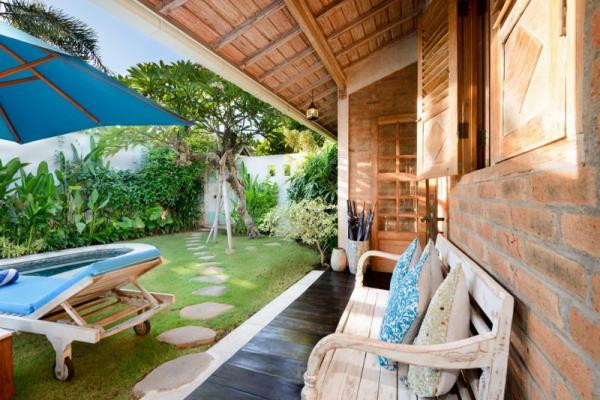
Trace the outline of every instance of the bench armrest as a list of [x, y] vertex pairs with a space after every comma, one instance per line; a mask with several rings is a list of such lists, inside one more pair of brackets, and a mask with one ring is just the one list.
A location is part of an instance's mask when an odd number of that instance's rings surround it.
[[327, 336], [319, 341], [312, 351], [308, 363], [307, 370], [304, 375], [305, 386], [302, 392], [302, 399], [307, 400], [317, 399], [316, 380], [323, 360], [328, 351], [336, 349], [349, 349], [361, 351], [383, 356], [402, 363], [441, 369], [467, 369], [488, 367], [492, 364], [495, 348], [495, 336], [492, 332], [457, 341], [434, 345], [415, 345], [390, 343], [375, 339], [339, 333], [335, 333]]
[[356, 277], [356, 281], [355, 286], [359, 287], [363, 286], [364, 272], [364, 266], [369, 257], [377, 257], [384, 258], [396, 261], [401, 257], [401, 255], [375, 250], [371, 250], [362, 254], [357, 264]]

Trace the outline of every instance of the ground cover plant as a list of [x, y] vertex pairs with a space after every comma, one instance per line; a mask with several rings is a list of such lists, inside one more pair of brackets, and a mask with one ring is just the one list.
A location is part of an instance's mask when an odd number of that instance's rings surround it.
[[[156, 340], [157, 335], [171, 328], [188, 325], [201, 325], [216, 330], [220, 338], [244, 321], [312, 269], [320, 260], [316, 252], [293, 242], [281, 241], [279, 246], [264, 246], [268, 242], [274, 242], [274, 238], [260, 238], [252, 241], [244, 237], [236, 237], [236, 249], [233, 255], [226, 255], [222, 241], [208, 244], [206, 248], [223, 267], [230, 280], [223, 284], [229, 288], [227, 293], [217, 298], [192, 295], [194, 290], [209, 284], [189, 281], [199, 273], [198, 258], [186, 249], [184, 240], [189, 234], [174, 234], [144, 238], [138, 241], [158, 246], [165, 262], [142, 279], [142, 284], [150, 290], [175, 294], [176, 303], [152, 319], [152, 332], [146, 337], [135, 336], [132, 330], [127, 330], [95, 345], [80, 343], [74, 343], [73, 353], [76, 375], [73, 381], [64, 383], [54, 380], [51, 370], [54, 354], [49, 343], [42, 336], [25, 334], [15, 337], [15, 375], [18, 400], [51, 400], [76, 399], [80, 400], [129, 399], [132, 387], [148, 373], [163, 362], [188, 353], [203, 351], [207, 346], [185, 350], [180, 350]], [[235, 305], [234, 309], [210, 321], [189, 321], [181, 319], [178, 313], [182, 307], [206, 301], [216, 301]], [[247, 250], [250, 245], [256, 250]]]

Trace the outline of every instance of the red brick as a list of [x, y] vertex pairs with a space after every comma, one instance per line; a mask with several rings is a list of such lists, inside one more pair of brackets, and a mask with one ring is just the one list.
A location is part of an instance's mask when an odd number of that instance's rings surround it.
[[513, 227], [531, 234], [539, 238], [547, 240], [554, 240], [556, 237], [556, 233], [557, 219], [555, 213], [549, 211], [544, 209], [520, 207], [513, 207], [511, 210], [511, 218]]
[[596, 360], [596, 362], [600, 362], [600, 325], [583, 316], [576, 308], [571, 308], [569, 315], [569, 323], [571, 336], [580, 347], [588, 354]]
[[478, 185], [478, 193], [479, 197], [486, 199], [490, 199], [495, 197], [495, 192], [494, 183], [493, 181], [491, 182], [485, 182]]
[[551, 373], [548, 362], [544, 358], [540, 352], [532, 345], [530, 343], [520, 329], [513, 329], [511, 335], [510, 341], [512, 350], [516, 353], [533, 379], [544, 390], [546, 397], [551, 389]]
[[514, 280], [514, 273], [510, 264], [506, 256], [503, 255], [488, 247], [487, 252], [487, 261], [490, 267], [494, 273], [501, 276], [501, 277], [512, 285]]
[[517, 268], [515, 272], [515, 286], [520, 296], [527, 305], [532, 304], [543, 312], [546, 317], [559, 327], [563, 327], [563, 322], [560, 313], [560, 304], [558, 295], [550, 289], [536, 277], [527, 272], [521, 268]]
[[587, 215], [565, 214], [561, 220], [563, 241], [572, 247], [583, 251], [595, 256], [600, 256], [600, 217]]
[[591, 78], [591, 94], [593, 99], [597, 101], [600, 100], [600, 58], [598, 58], [592, 63]]
[[574, 400], [574, 398], [572, 394], [569, 390], [565, 385], [565, 384], [557, 380], [556, 384], [555, 395], [556, 400]]
[[494, 232], [493, 227], [489, 224], [485, 222], [481, 221], [477, 221], [475, 224], [475, 230], [480, 237], [484, 240], [488, 242], [490, 242], [493, 240], [493, 236]]
[[526, 178], [521, 177], [517, 178], [512, 178], [500, 180], [496, 183], [496, 194], [497, 198], [501, 199], [516, 200], [525, 200], [527, 197], [527, 187]]
[[593, 303], [595, 311], [600, 313], [600, 275], [594, 275], [592, 278], [592, 291]]
[[502, 203], [485, 203], [485, 216], [491, 221], [509, 228], [511, 226], [510, 219], [509, 208], [506, 204]]
[[494, 243], [497, 248], [506, 254], [516, 258], [521, 259], [522, 257], [520, 246], [520, 238], [513, 233], [504, 230], [496, 229], [494, 236]]
[[561, 286], [582, 297], [585, 297], [587, 287], [584, 268], [578, 263], [554, 252], [551, 249], [526, 241], [523, 246], [523, 250], [524, 260], [527, 265], [535, 269], [545, 276], [554, 281], [557, 285]]
[[596, 10], [597, 11], [593, 14], [592, 21], [592, 41], [593, 45], [596, 49], [600, 47], [600, 8]]
[[544, 323], [532, 313], [528, 313], [527, 322], [526, 333], [529, 337], [549, 359], [551, 363], [571, 384], [577, 393], [585, 399], [590, 400], [593, 398], [593, 384], [592, 371], [585, 363], [575, 352], [571, 350], [570, 346]]
[[484, 249], [483, 242], [477, 238], [478, 237], [470, 232], [466, 238], [468, 246], [471, 251], [469, 253], [474, 259], [478, 261], [482, 261], [484, 257]]
[[591, 167], [585, 167], [577, 170], [572, 173], [556, 171], [540, 173], [531, 177], [531, 189], [533, 199], [545, 203], [575, 204], [588, 205], [595, 205], [597, 201], [596, 170]]

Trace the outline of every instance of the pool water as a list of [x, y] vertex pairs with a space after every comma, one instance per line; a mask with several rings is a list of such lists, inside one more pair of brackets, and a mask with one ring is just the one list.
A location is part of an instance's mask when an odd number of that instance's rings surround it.
[[21, 273], [25, 275], [44, 276], [53, 276], [59, 274], [90, 265], [92, 263], [106, 259], [107, 257], [100, 258], [96, 257], [92, 258], [81, 259], [69, 262], [66, 262], [54, 265], [47, 265], [41, 268], [34, 269], [30, 269]]

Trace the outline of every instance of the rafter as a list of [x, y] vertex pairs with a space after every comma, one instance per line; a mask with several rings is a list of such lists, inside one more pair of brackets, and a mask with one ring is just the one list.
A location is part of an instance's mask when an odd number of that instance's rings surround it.
[[[311, 101], [317, 102], [326, 98], [331, 95], [335, 93], [337, 93], [337, 87], [334, 86], [318, 94], [313, 98], [315, 99], [309, 99], [308, 101], [304, 102], [303, 101], [303, 106], [299, 107], [301, 109], [305, 109], [309, 106]], [[301, 94], [303, 95], [308, 94], [305, 92]]]
[[285, 0], [288, 9], [304, 33], [319, 56], [321, 60], [339, 88], [345, 92], [346, 80], [345, 75], [337, 60], [318, 23], [308, 7], [306, 1], [300, 0]]
[[337, 56], [343, 55], [361, 46], [375, 38], [397, 27], [398, 27], [414, 18], [418, 15], [418, 11], [415, 11], [414, 13], [401, 19], [401, 20], [395, 22], [387, 25], [365, 36], [351, 45], [350, 47], [343, 49], [335, 54]]
[[374, 7], [366, 13], [360, 15], [356, 18], [341, 28], [335, 31], [326, 38], [330, 41], [337, 39], [342, 35], [347, 32], [383, 11], [386, 10], [393, 5], [397, 4], [400, 0], [392, 0], [390, 1], [385, 1], [381, 2], [378, 6]]
[[258, 22], [268, 17], [272, 14], [282, 9], [286, 5], [280, 0], [276, 0], [268, 6], [258, 11], [239, 25], [216, 41], [212, 46], [213, 50], [218, 51], [248, 31]]
[[52, 54], [30, 62], [22, 62], [21, 65], [2, 71], [0, 71], [0, 79], [29, 69], [57, 58], [56, 54]]
[[156, 11], [162, 14], [168, 14], [174, 11], [184, 5], [188, 0], [161, 0], [155, 7], [155, 11]]
[[354, 0], [338, 0], [329, 4], [321, 10], [319, 12], [316, 18], [319, 19], [323, 18], [331, 14], [344, 6]]
[[330, 75], [326, 75], [325, 76], [313, 82], [307, 86], [303, 87], [302, 90], [290, 97], [290, 99], [294, 100], [308, 93], [309, 93], [320, 86], [321, 86], [333, 80], [332, 79]]
[[3, 106], [0, 104], [0, 116], [4, 121], [9, 130], [17, 143], [21, 143], [21, 138], [8, 115], [5, 110]]
[[277, 92], [285, 89], [295, 84], [301, 80], [314, 73], [322, 69], [324, 65], [320, 61], [307, 68], [303, 69], [300, 73], [296, 74], [290, 79], [288, 79], [272, 89]]
[[308, 47], [283, 63], [278, 63], [275, 67], [268, 71], [267, 71], [260, 76], [259, 79], [262, 82], [267, 79], [280, 72], [289, 66], [294, 64], [294, 63], [303, 59], [309, 55], [314, 53], [314, 49], [312, 47]]
[[[33, 74], [56, 92], [95, 123], [99, 123], [99, 119], [92, 114], [79, 103], [43, 75], [33, 67], [29, 66], [27, 69]], [[12, 50], [0, 43], [0, 50], [2, 50], [9, 55], [14, 59], [23, 65], [27, 64], [25, 60]]]
[[0, 87], [4, 87], [11, 86], [28, 82], [39, 80], [40, 79], [36, 76], [31, 76], [33, 77], [29, 77], [16, 79], [4, 81], [0, 81]]
[[300, 28], [296, 27], [278, 37], [274, 40], [268, 45], [262, 48], [245, 59], [241, 64], [242, 69], [249, 65], [254, 63], [270, 52], [280, 47], [288, 42], [292, 39], [299, 35], [301, 32]]

